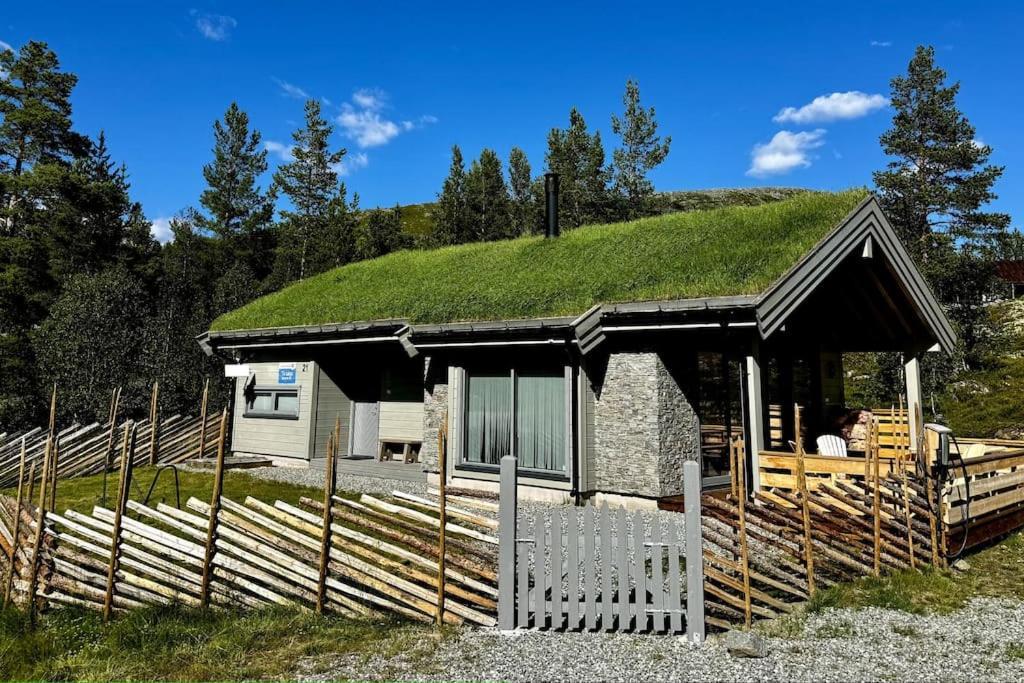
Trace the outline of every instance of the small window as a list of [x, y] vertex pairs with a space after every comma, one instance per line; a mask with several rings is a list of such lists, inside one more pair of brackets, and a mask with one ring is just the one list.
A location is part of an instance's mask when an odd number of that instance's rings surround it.
[[245, 417], [258, 418], [297, 419], [299, 415], [298, 388], [289, 388], [257, 387], [246, 394]]

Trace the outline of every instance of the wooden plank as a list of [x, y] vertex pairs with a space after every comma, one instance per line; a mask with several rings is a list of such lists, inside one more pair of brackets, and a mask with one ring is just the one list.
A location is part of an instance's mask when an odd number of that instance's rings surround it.
[[529, 627], [529, 562], [530, 548], [527, 541], [530, 537], [529, 523], [525, 515], [519, 515], [516, 521], [517, 526], [516, 541], [517, 545], [516, 560], [516, 566], [518, 582], [516, 593], [517, 621], [517, 626], [524, 628]]
[[614, 556], [611, 535], [611, 522], [609, 508], [606, 504], [601, 506], [599, 519], [600, 533], [600, 540], [601, 594], [601, 626], [606, 632], [614, 629], [613, 601], [614, 597], [613, 591], [612, 574], [614, 570]]
[[647, 629], [648, 622], [647, 597], [647, 567], [644, 535], [645, 522], [642, 514], [639, 510], [634, 512], [633, 521], [633, 535], [634, 557], [633, 569], [635, 597], [633, 602], [634, 618], [634, 630], [639, 632]]
[[580, 591], [579, 568], [579, 508], [572, 507], [567, 509], [567, 553], [568, 605], [568, 629], [576, 629], [580, 627]]
[[119, 481], [109, 560], [107, 572], [106, 588], [103, 606], [103, 614], [104, 622], [110, 621], [112, 614], [115, 590], [115, 582], [118, 569], [119, 551], [121, 536], [122, 520], [130, 493], [129, 489], [133, 462], [129, 452], [130, 441], [133, 431], [129, 422], [124, 431], [124, 438], [121, 453], [121, 462], [119, 472]]
[[950, 508], [947, 515], [949, 524], [958, 524], [964, 521], [966, 512], [969, 512], [972, 519], [1004, 508], [1011, 508], [1024, 502], [1024, 488], [1019, 488], [978, 500], [972, 500], [968, 510], [967, 506], [958, 506]]
[[534, 614], [534, 628], [542, 629], [547, 626], [546, 597], [547, 582], [546, 577], [546, 563], [547, 555], [546, 548], [547, 532], [544, 521], [544, 514], [540, 509], [535, 512], [534, 525], [535, 552], [534, 559], [534, 595], [535, 599]]
[[562, 629], [564, 619], [562, 597], [563, 558], [564, 538], [562, 533], [561, 512], [556, 509], [548, 512], [548, 517], [550, 521], [550, 531], [551, 579], [550, 584], [552, 612], [551, 629]]
[[623, 631], [630, 627], [631, 617], [629, 594], [629, 569], [627, 548], [628, 548], [627, 514], [624, 507], [619, 507], [616, 514], [616, 545], [618, 570], [617, 574], [618, 590], [618, 630]]
[[673, 633], [680, 633], [683, 629], [682, 616], [681, 612], [685, 609], [681, 595], [681, 586], [678, 535], [676, 522], [674, 517], [669, 519], [667, 531], [668, 543], [667, 549], [668, 553], [669, 591], [669, 610], [670, 628]]
[[[218, 515], [220, 508], [223, 483], [227, 413], [226, 407], [222, 413], [220, 425], [220, 436], [217, 449], [217, 455], [210, 506], [211, 510], [209, 517], [205, 548], [202, 587], [200, 599], [202, 608], [208, 607], [209, 603], [212, 561], [214, 556]], [[208, 393], [204, 390], [204, 411]]]
[[660, 518], [656, 516], [651, 519], [651, 582], [650, 589], [653, 595], [652, 604], [652, 630], [656, 632], [663, 632], [665, 623], [665, 610], [663, 570], [664, 547], [662, 543], [662, 532]]
[[595, 550], [595, 523], [593, 506], [587, 504], [584, 513], [584, 561], [585, 625], [587, 630], [595, 630], [597, 625], [596, 606], [596, 591], [595, 568], [596, 563]]

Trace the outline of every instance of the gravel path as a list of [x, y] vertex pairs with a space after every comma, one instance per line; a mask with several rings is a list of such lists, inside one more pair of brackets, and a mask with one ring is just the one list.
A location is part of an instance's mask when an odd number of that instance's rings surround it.
[[1024, 681], [1024, 603], [977, 598], [954, 614], [920, 616], [885, 609], [831, 610], [810, 616], [791, 638], [769, 637], [769, 656], [764, 659], [735, 659], [714, 640], [700, 647], [690, 646], [680, 637], [621, 634], [516, 632], [512, 633], [466, 629], [434, 645], [429, 637], [398, 656], [355, 655], [333, 662], [326, 673], [305, 680], [328, 680], [334, 677], [357, 679], [453, 680], [579, 680], [824, 681], [894, 680], [899, 681]]
[[[378, 495], [389, 494], [393, 491], [398, 490], [414, 495], [425, 496], [427, 492], [425, 477], [423, 482], [414, 482], [376, 477], [358, 476], [345, 473], [343, 482], [339, 482], [339, 487], [345, 490]], [[291, 467], [260, 467], [243, 471], [252, 476], [286, 483], [323, 488], [325, 472], [318, 469]]]

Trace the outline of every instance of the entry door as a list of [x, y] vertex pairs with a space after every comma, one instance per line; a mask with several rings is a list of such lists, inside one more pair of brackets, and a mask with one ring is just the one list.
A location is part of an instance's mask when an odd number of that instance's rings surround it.
[[730, 465], [729, 448], [733, 438], [744, 436], [742, 387], [743, 383], [742, 364], [738, 357], [720, 352], [698, 352], [697, 357], [698, 401], [697, 408], [701, 429], [701, 461], [704, 488], [715, 488], [728, 485], [730, 480]]
[[355, 401], [353, 406], [352, 446], [351, 455], [376, 457], [378, 448], [379, 412], [379, 402], [363, 402]]

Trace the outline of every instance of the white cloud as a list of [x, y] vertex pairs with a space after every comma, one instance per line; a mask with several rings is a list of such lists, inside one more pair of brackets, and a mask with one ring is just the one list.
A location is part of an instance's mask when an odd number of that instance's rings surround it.
[[360, 108], [377, 111], [384, 108], [387, 102], [387, 95], [381, 89], [377, 88], [368, 89], [364, 88], [358, 90], [353, 93], [352, 98], [353, 102]]
[[351, 101], [342, 103], [336, 121], [347, 138], [354, 140], [357, 146], [363, 149], [384, 145], [403, 132], [407, 132], [438, 121], [433, 115], [423, 115], [415, 120], [394, 121], [385, 116], [382, 112], [389, 107], [387, 93], [377, 88], [363, 88], [355, 91], [351, 97]]
[[781, 110], [772, 120], [778, 123], [787, 123], [805, 124], [828, 121], [858, 118], [884, 107], [888, 104], [887, 98], [879, 94], [868, 94], [858, 91], [837, 92], [817, 97], [810, 103], [799, 108], [787, 107]]
[[13, 47], [8, 43], [0, 39], [0, 51], [15, 51]]
[[875, 40], [870, 40], [870, 46], [875, 47], [880, 47], [884, 48], [891, 47], [893, 43], [887, 40], [883, 41]]
[[809, 152], [823, 145], [826, 131], [822, 128], [811, 131], [796, 132], [784, 131], [777, 132], [768, 143], [755, 145], [751, 153], [752, 159], [747, 175], [759, 177], [786, 173], [795, 169], [810, 166]]
[[294, 145], [289, 145], [271, 140], [266, 140], [264, 144], [264, 149], [271, 154], [279, 158], [281, 161], [290, 162], [294, 160], [294, 155], [293, 153]]
[[309, 99], [309, 96], [305, 90], [298, 86], [274, 77], [273, 80], [279, 87], [283, 96], [299, 99]]
[[151, 234], [156, 241], [161, 244], [165, 244], [173, 240], [173, 234], [170, 225], [172, 219], [164, 217], [155, 219], [151, 224]]
[[986, 146], [986, 144], [980, 137], [976, 137], [971, 140], [971, 145], [977, 149], [980, 149]]
[[210, 40], [217, 41], [223, 41], [229, 38], [231, 32], [237, 25], [237, 20], [230, 16], [198, 12], [199, 11], [192, 9], [189, 14], [195, 18], [195, 24], [196, 28], [202, 36]]
[[367, 154], [362, 152], [351, 154], [347, 154], [343, 157], [342, 161], [331, 168], [340, 176], [347, 176], [356, 170], [366, 167], [369, 161]]

